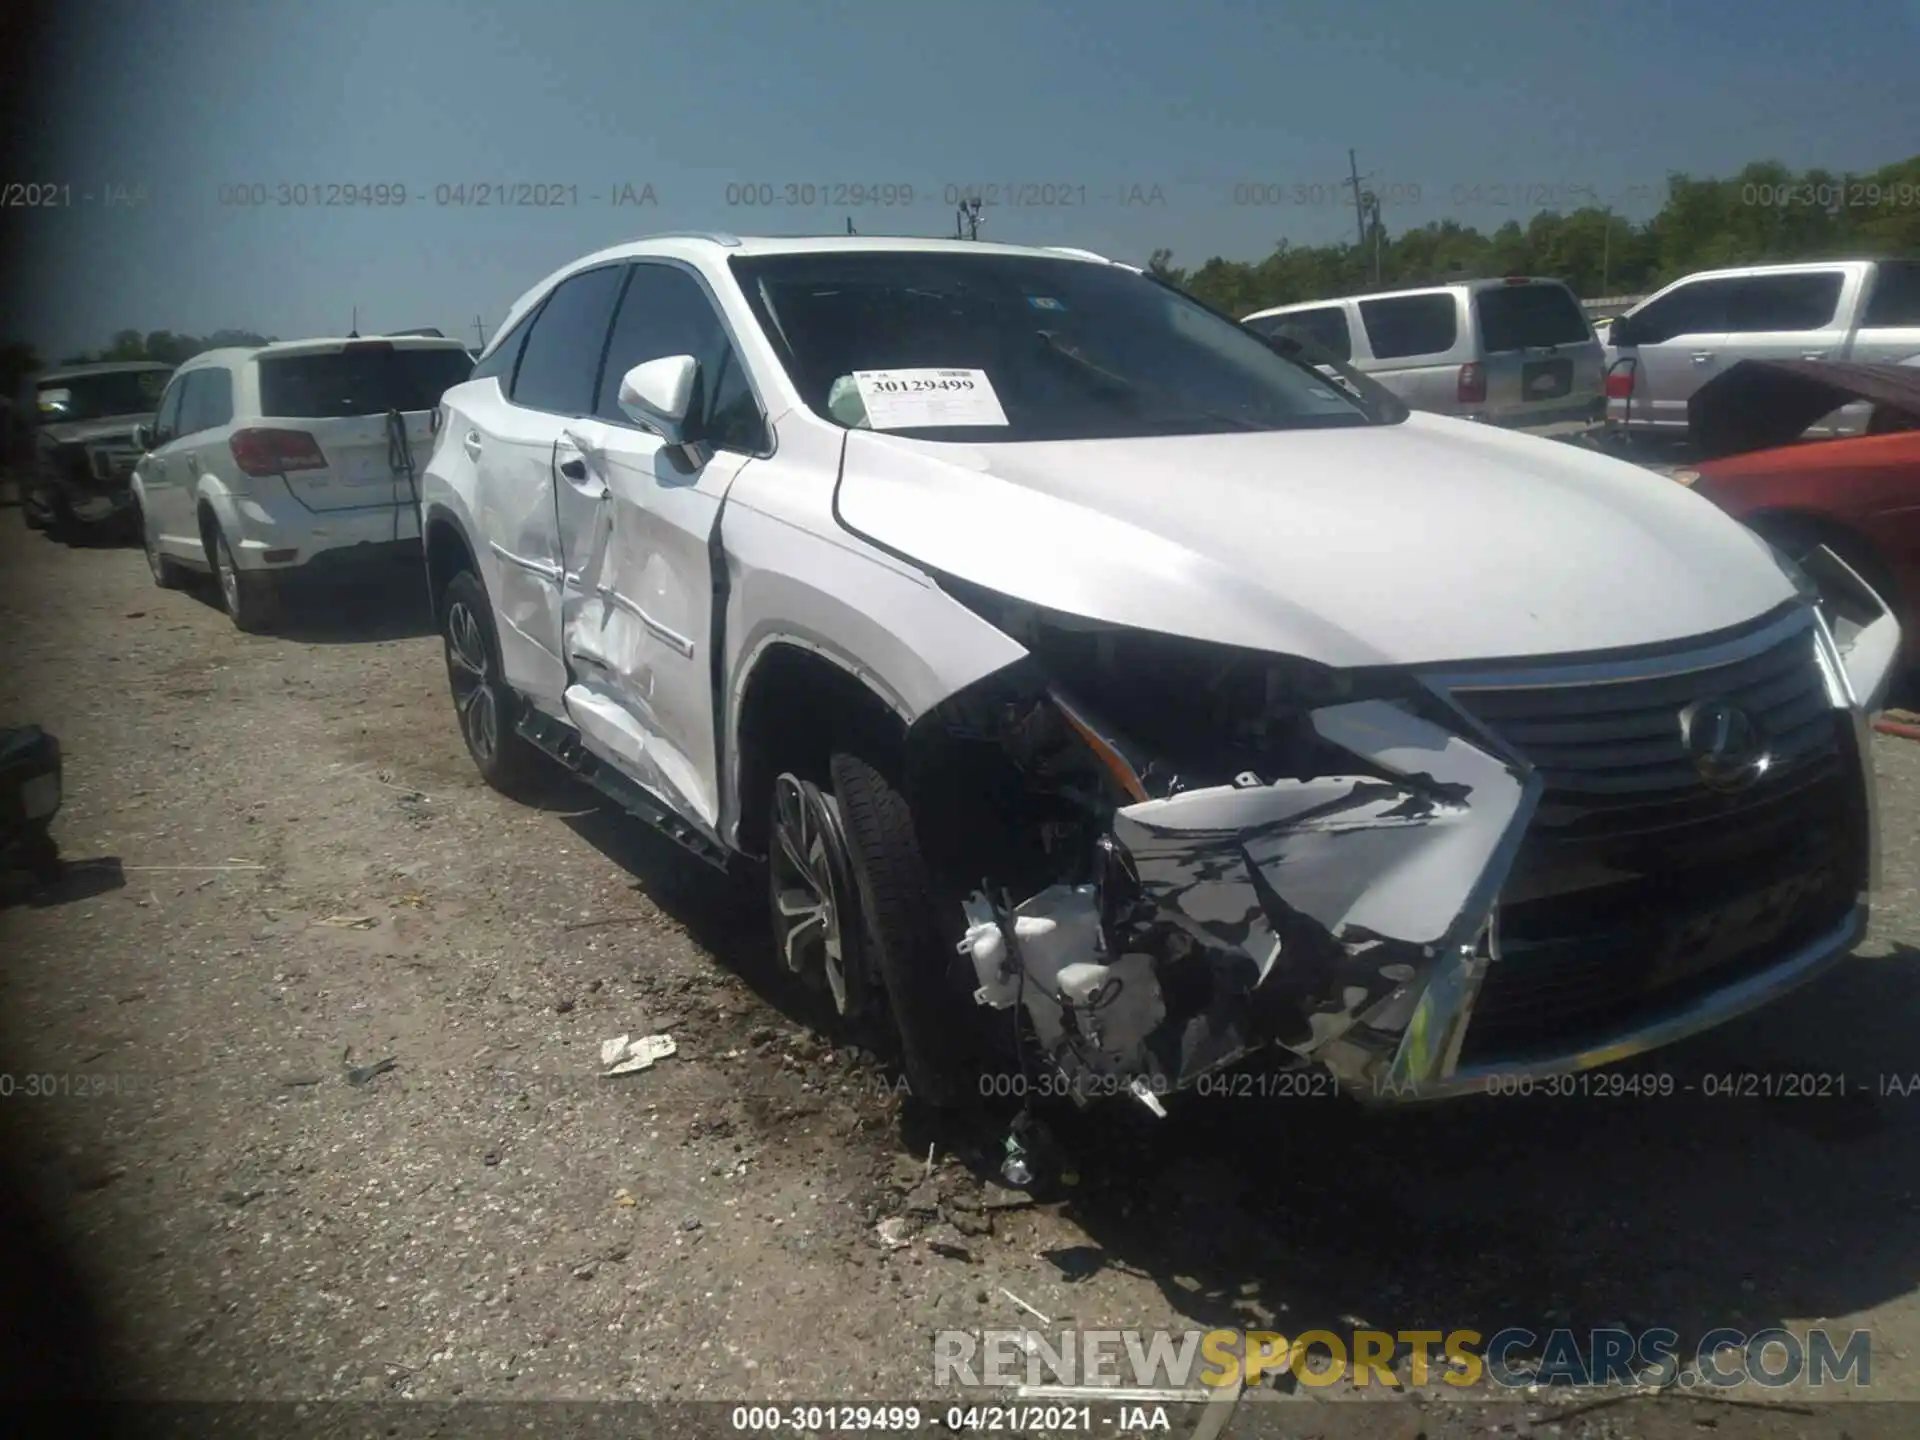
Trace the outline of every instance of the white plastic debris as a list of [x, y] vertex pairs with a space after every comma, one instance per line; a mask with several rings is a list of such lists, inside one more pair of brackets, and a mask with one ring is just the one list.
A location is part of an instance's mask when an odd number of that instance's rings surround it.
[[657, 1060], [674, 1055], [677, 1051], [676, 1043], [670, 1035], [662, 1033], [632, 1037], [626, 1034], [604, 1041], [601, 1046], [601, 1063], [608, 1068], [603, 1072], [606, 1077], [620, 1076], [651, 1068]]
[[912, 1224], [905, 1216], [895, 1216], [882, 1220], [876, 1227], [876, 1235], [882, 1245], [889, 1250], [897, 1250], [905, 1247], [911, 1243], [912, 1235]]

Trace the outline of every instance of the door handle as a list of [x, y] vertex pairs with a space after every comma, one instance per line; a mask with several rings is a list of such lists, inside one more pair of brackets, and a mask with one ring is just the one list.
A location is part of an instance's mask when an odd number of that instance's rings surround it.
[[469, 431], [463, 439], [463, 447], [470, 458], [478, 460], [483, 448], [482, 442], [477, 432]]
[[1713, 352], [1694, 352], [1691, 357], [1694, 364], [1699, 365], [1710, 364], [1714, 358]]
[[1829, 352], [1824, 350], [1811, 350], [1802, 352], [1802, 358], [1806, 360], [1822, 360], [1826, 358]]

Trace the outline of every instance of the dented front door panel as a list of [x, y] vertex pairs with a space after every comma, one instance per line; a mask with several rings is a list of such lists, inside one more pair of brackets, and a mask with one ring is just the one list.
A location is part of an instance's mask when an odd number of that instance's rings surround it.
[[720, 451], [698, 466], [648, 432], [598, 421], [574, 421], [564, 436], [556, 463], [556, 494], [566, 573], [562, 620], [570, 678], [566, 709], [586, 740], [684, 817], [712, 833], [718, 814], [710, 645], [713, 579], [709, 553], [725, 492], [748, 458]]
[[[1355, 773], [1267, 783], [1255, 776], [1119, 809], [1112, 833], [1132, 859], [1144, 897], [1199, 943], [1191, 962], [1212, 965], [1214, 986], [1250, 999], [1211, 1011], [1236, 1028], [1258, 1014], [1267, 1034], [1300, 1056], [1311, 1056], [1364, 1021], [1390, 1016], [1404, 1027], [1428, 980], [1470, 953], [1480, 940], [1539, 796], [1530, 772], [1391, 702], [1377, 699], [1330, 707], [1311, 716], [1319, 735], [1356, 757]], [[1465, 1010], [1424, 1020], [1422, 1068], [1437, 1070], [1456, 1041]], [[1181, 1065], [1222, 1063], [1220, 1052], [1252, 1048], [1249, 1033], [1225, 1048], [1190, 1035], [1177, 1047]]]

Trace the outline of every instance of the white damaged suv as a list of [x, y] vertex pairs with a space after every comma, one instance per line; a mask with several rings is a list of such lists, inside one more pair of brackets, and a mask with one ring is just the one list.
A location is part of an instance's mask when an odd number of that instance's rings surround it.
[[1846, 954], [1863, 934], [1877, 848], [1867, 732], [1898, 650], [1897, 624], [1871, 590], [1824, 549], [1793, 563], [1685, 487], [1588, 451], [1408, 410], [1359, 373], [1298, 358], [1132, 268], [1082, 252], [936, 240], [669, 235], [598, 252], [557, 271], [520, 298], [468, 381], [447, 391], [421, 488], [427, 564], [465, 743], [488, 781], [511, 792], [544, 751], [715, 865], [765, 860], [774, 940], [786, 964], [821, 983], [843, 1015], [891, 1015], [911, 1085], [938, 1102], [967, 1094], [999, 1050], [1081, 1097], [1131, 1092], [1150, 1107], [1259, 1048], [1328, 1070], [1363, 1099], [1439, 1096], [1603, 1064], [1698, 1031], [1780, 995]]

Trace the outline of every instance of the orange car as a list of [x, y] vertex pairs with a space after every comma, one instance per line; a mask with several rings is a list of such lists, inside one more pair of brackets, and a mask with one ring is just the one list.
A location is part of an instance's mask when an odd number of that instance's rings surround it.
[[[1920, 365], [1747, 360], [1737, 364], [1698, 390], [1689, 404], [1690, 439], [1702, 458], [1673, 474], [1795, 558], [1824, 543], [1876, 590], [1901, 620], [1906, 659], [1920, 661], [1920, 629], [1914, 623], [1920, 599]], [[1806, 432], [1839, 409], [1861, 401], [1872, 407], [1865, 434], [1811, 439]]]

